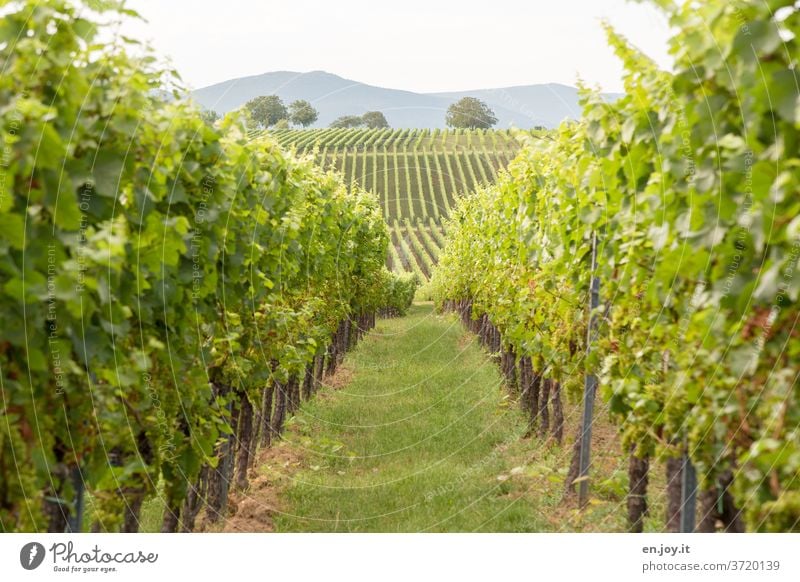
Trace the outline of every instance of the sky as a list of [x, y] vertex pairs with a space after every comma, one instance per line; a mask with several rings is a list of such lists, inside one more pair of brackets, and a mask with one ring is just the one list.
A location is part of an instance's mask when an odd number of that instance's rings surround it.
[[622, 67], [606, 43], [601, 23], [604, 18], [659, 64], [669, 68], [666, 42], [670, 32], [665, 18], [655, 7], [622, 0], [408, 0], [393, 2], [373, 0], [128, 0], [128, 6], [138, 11], [148, 22], [126, 21], [121, 32], [147, 42], [176, 68], [189, 88], [198, 88], [234, 78], [281, 70], [304, 72], [322, 70], [371, 85], [422, 92], [454, 91], [552, 82], [574, 85], [579, 78], [606, 91], [620, 91]]

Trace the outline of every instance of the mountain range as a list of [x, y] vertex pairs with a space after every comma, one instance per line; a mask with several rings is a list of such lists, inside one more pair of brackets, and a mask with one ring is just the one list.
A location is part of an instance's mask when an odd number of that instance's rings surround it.
[[[372, 110], [382, 111], [390, 125], [396, 128], [445, 128], [445, 114], [448, 106], [465, 96], [477, 97], [487, 103], [498, 118], [497, 128], [517, 127], [530, 128], [535, 126], [554, 127], [567, 118], [573, 119], [579, 116], [578, 92], [575, 87], [552, 83], [440, 93], [423, 93], [379, 87], [346, 79], [323, 71], [301, 72], [279, 71], [229, 80], [193, 91], [192, 96], [203, 107], [223, 114], [241, 106], [253, 97], [276, 94], [287, 104], [298, 99], [308, 100], [319, 111], [319, 118], [312, 127], [326, 127], [335, 119], [344, 115], [359, 115]], [[617, 94], [603, 94], [608, 99], [614, 100]]]

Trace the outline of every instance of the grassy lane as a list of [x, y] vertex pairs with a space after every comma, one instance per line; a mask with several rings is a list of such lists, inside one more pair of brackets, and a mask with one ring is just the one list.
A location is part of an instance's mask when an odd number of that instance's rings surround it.
[[[519, 436], [524, 429], [521, 416], [505, 398], [498, 371], [452, 316], [435, 316], [430, 306], [414, 306], [407, 318], [383, 321], [347, 359], [344, 373], [350, 377], [340, 389], [322, 393], [293, 419], [285, 441], [278, 446], [277, 458], [285, 461], [260, 467], [265, 478], [281, 476], [279, 512], [274, 516], [276, 531], [539, 531], [553, 528], [537, 519], [536, 507], [512, 494], [512, 481], [523, 469], [514, 467], [509, 450], [519, 446]], [[300, 457], [287, 475], [288, 458]]]
[[[415, 305], [407, 317], [382, 321], [345, 360], [328, 386], [301, 407], [298, 415], [288, 420], [284, 439], [260, 454], [248, 491], [232, 494], [229, 520], [210, 531], [337, 531], [341, 532], [494, 531], [621, 531], [625, 529], [626, 455], [621, 454], [615, 428], [608, 423], [607, 412], [600, 406], [593, 431], [593, 463], [590, 506], [578, 512], [574, 500], [563, 501], [564, 480], [570, 457], [572, 434], [581, 414], [576, 395], [564, 402], [567, 437], [564, 446], [540, 437], [520, 438], [525, 428], [522, 414], [501, 384], [498, 369], [453, 315], [435, 315], [430, 305]], [[651, 511], [645, 526], [647, 531], [661, 531], [664, 526], [664, 464], [654, 460], [651, 472]], [[157, 497], [144, 503], [142, 531], [159, 531], [165, 504]]]

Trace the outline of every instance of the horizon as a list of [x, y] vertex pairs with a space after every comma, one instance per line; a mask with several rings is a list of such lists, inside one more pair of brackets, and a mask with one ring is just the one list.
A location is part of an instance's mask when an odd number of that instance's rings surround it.
[[[204, 86], [193, 89], [194, 91], [208, 88], [239, 80], [261, 77], [272, 74], [280, 74], [284, 73], [295, 74], [299, 76], [320, 73], [337, 77], [343, 80], [352, 82], [356, 84], [395, 91], [403, 91], [425, 95], [437, 95], [453, 93], [468, 93], [474, 91], [499, 90], [513, 89], [521, 87], [542, 86], [558, 86], [570, 88], [577, 88], [577, 84], [570, 84], [558, 82], [546, 82], [517, 85], [511, 85], [491, 87], [473, 87], [464, 89], [449, 91], [415, 91], [407, 89], [394, 87], [389, 87], [363, 82], [356, 79], [350, 78], [331, 71], [319, 69], [304, 71], [300, 71], [284, 69], [274, 70], [227, 79]], [[602, 94], [619, 94], [623, 91], [609, 91], [601, 89]]]
[[[222, 12], [212, 0], [197, 0], [187, 12], [185, 5], [147, 0], [128, 0], [127, 5], [138, 12], [147, 22], [127, 18], [120, 27], [120, 33], [142, 40], [179, 72], [189, 89], [195, 90], [239, 78], [280, 71], [297, 72], [322, 71], [375, 87], [429, 94], [532, 85], [557, 84], [575, 87], [579, 80], [602, 91], [616, 93], [622, 90], [622, 65], [607, 44], [601, 23], [604, 19], [664, 69], [672, 66], [666, 47], [670, 32], [665, 16], [654, 6], [621, 0], [566, 0], [541, 12], [535, 2], [520, 6], [510, 0], [497, 0], [488, 12], [482, 3], [446, 0], [433, 4], [416, 0], [399, 7], [376, 6], [361, 0], [319, 5], [312, 0], [263, 4], [247, 0], [230, 0]], [[519, 16], [512, 20], [492, 17], [512, 11]], [[297, 30], [303, 28], [302, 42], [297, 42]], [[408, 30], [416, 31], [409, 43]]]

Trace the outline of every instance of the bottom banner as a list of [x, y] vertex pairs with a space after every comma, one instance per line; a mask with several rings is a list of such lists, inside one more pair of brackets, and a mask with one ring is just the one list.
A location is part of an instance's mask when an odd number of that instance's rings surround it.
[[708, 580], [800, 581], [800, 534], [640, 534], [195, 534], [87, 534], [69, 535], [47, 534], [0, 534], [0, 580], [107, 580], [120, 581], [165, 580], [175, 576], [191, 582], [198, 580], [231, 580], [244, 576], [267, 580], [381, 581], [386, 580], [494, 580], [514, 576], [538, 581], [553, 576], [566, 580], [588, 579], [621, 581], [636, 580]]

